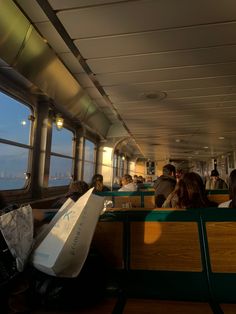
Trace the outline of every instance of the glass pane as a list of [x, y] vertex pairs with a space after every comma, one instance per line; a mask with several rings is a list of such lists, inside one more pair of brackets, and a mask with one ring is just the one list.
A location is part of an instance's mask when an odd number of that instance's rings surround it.
[[20, 148], [15, 146], [8, 145], [0, 143], [0, 190], [22, 189], [26, 183], [25, 174], [23, 174], [27, 172], [29, 150], [24, 148]]
[[50, 164], [50, 168], [49, 181], [48, 186], [52, 187], [53, 186], [60, 186], [67, 185], [71, 182], [72, 172], [72, 159], [69, 159], [55, 156], [51, 156]]
[[114, 168], [117, 168], [118, 166], [118, 155], [114, 154], [113, 165]]
[[57, 130], [56, 126], [53, 122], [52, 139], [52, 152], [62, 154], [68, 156], [72, 156], [72, 147], [73, 133], [69, 130], [64, 128], [60, 130]]
[[95, 171], [95, 164], [90, 162], [86, 162], [85, 160], [84, 165], [84, 172], [83, 179], [86, 183], [90, 184]]
[[85, 142], [85, 151], [84, 160], [94, 162], [95, 160], [95, 144], [92, 142], [86, 139]]
[[30, 109], [25, 105], [10, 97], [1, 92], [0, 93], [0, 138], [6, 139], [25, 144], [29, 144], [30, 127], [31, 123], [28, 118], [31, 113]]

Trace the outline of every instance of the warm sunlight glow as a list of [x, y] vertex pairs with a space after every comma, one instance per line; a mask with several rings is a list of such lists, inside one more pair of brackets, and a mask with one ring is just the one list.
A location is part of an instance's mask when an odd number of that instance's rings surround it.
[[144, 238], [144, 243], [147, 244], [152, 244], [159, 240], [159, 237], [160, 239], [162, 233], [161, 228], [161, 224], [158, 222], [147, 222], [145, 223]]
[[112, 153], [113, 149], [110, 147], [104, 147], [103, 150], [103, 155], [102, 159], [103, 157], [102, 163], [106, 165], [110, 165], [111, 163], [112, 157]]

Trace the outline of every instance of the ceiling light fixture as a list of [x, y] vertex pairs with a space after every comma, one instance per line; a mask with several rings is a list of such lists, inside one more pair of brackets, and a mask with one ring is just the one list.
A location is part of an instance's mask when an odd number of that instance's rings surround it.
[[57, 113], [56, 117], [56, 121], [55, 122], [57, 130], [61, 130], [62, 129], [64, 124], [64, 120], [59, 113], [58, 115]]

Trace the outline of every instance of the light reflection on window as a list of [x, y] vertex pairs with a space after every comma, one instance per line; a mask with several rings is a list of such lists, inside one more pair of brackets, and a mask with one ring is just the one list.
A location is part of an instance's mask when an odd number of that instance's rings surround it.
[[96, 158], [95, 147], [96, 147], [94, 143], [86, 139], [85, 140], [84, 150], [84, 155], [83, 170], [84, 168], [83, 176], [83, 180], [88, 183], [90, 183], [93, 175], [94, 175], [95, 171], [95, 156]]
[[[48, 187], [69, 185], [72, 179], [73, 171], [72, 166], [73, 168], [73, 134], [69, 129], [64, 128], [58, 131], [55, 124], [53, 124], [52, 137], [51, 154], [50, 163], [49, 180]], [[60, 154], [62, 156], [57, 156], [56, 154]]]

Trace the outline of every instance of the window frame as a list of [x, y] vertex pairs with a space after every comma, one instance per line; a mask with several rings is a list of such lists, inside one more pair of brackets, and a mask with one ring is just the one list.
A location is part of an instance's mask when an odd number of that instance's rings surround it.
[[[72, 160], [71, 169], [71, 182], [76, 177], [75, 170], [75, 164], [76, 160], [75, 156], [76, 140], [76, 133], [74, 129], [68, 126], [66, 122], [64, 122], [63, 130], [64, 128], [72, 133], [72, 139], [71, 143], [72, 147], [72, 152], [71, 156], [62, 154], [61, 153], [53, 152], [52, 149], [53, 131], [53, 127], [55, 124], [55, 120], [54, 122], [52, 118], [51, 123], [51, 134], [50, 149], [48, 153], [50, 161], [49, 164], [48, 173], [48, 177], [47, 184], [46, 188], [51, 189], [58, 189], [69, 186], [70, 183], [69, 183], [65, 185], [49, 185], [49, 181], [51, 162], [51, 156], [68, 159]], [[46, 175], [45, 171], [46, 169], [44, 171], [44, 176]], [[61, 130], [57, 131], [60, 132], [61, 132]]]
[[[83, 137], [83, 152], [82, 167], [83, 171], [82, 172], [82, 180], [86, 181], [88, 184], [90, 184], [92, 178], [91, 178], [89, 182], [87, 182], [84, 177], [85, 171], [85, 162], [90, 164], [94, 165], [94, 169], [93, 174], [92, 176], [96, 173], [97, 163], [97, 154], [98, 146], [96, 142], [90, 138], [86, 137]], [[94, 144], [94, 161], [92, 161], [85, 159], [85, 147], [86, 141], [90, 142]]]
[[24, 106], [28, 108], [30, 112], [28, 116], [28, 120], [30, 121], [29, 136], [29, 144], [25, 144], [11, 140], [0, 138], [0, 144], [4, 144], [9, 145], [14, 147], [18, 147], [26, 149], [28, 149], [28, 157], [26, 170], [25, 175], [29, 174], [29, 178], [27, 179], [26, 177], [24, 186], [22, 188], [8, 189], [0, 190], [3, 194], [9, 195], [13, 192], [15, 195], [25, 193], [29, 191], [31, 187], [32, 162], [33, 152], [34, 147], [33, 145], [34, 133], [34, 129], [35, 111], [34, 107], [21, 97], [17, 97], [13, 94], [1, 88], [0, 89], [0, 93], [1, 93], [12, 99], [18, 103], [20, 104], [18, 105]]

